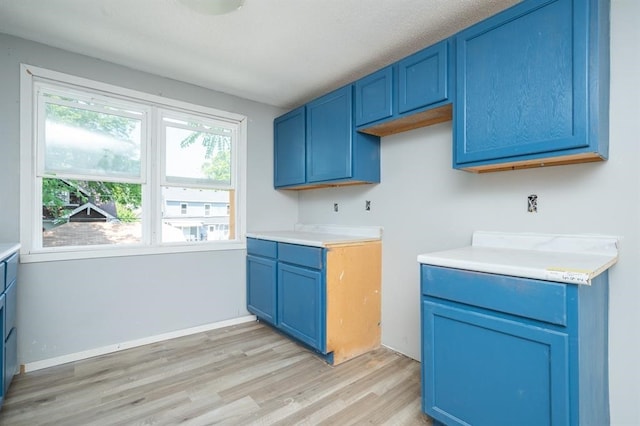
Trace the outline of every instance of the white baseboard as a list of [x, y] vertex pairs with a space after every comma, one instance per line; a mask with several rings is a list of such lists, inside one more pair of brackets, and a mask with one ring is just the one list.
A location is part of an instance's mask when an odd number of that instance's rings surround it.
[[33, 362], [21, 365], [20, 372], [27, 372], [34, 371], [67, 363], [128, 349], [140, 346], [185, 336], [248, 322], [256, 320], [256, 316], [251, 315], [246, 316], [190, 328], [152, 336], [84, 351]]

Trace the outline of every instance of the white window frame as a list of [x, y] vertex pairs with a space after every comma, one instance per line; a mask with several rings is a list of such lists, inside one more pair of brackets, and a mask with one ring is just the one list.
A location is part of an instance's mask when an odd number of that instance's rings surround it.
[[[21, 262], [34, 262], [182, 252], [222, 250], [241, 250], [246, 248], [246, 180], [247, 120], [246, 116], [137, 91], [21, 63], [20, 96], [20, 136], [21, 140], [20, 193]], [[234, 125], [238, 129], [234, 139], [232, 186], [235, 190], [235, 239], [226, 241], [208, 241], [177, 243], [162, 243], [159, 233], [161, 218], [160, 213], [151, 214], [159, 211], [161, 190], [160, 167], [163, 154], [149, 146], [142, 150], [147, 166], [143, 171], [147, 184], [147, 191], [143, 191], [143, 219], [146, 224], [143, 228], [143, 240], [142, 244], [62, 247], [40, 248], [36, 243], [38, 236], [42, 204], [40, 191], [36, 190], [37, 150], [35, 114], [37, 98], [34, 88], [37, 82], [46, 82], [78, 89], [148, 106], [153, 117], [149, 122], [159, 123], [162, 109], [224, 121]], [[157, 146], [163, 145], [153, 141]]]

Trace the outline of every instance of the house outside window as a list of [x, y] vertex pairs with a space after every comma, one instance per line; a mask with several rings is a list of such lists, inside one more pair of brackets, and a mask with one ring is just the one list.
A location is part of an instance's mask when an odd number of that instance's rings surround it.
[[[22, 168], [21, 184], [27, 195], [21, 203], [22, 214], [23, 256], [28, 261], [120, 255], [126, 250], [133, 254], [164, 252], [205, 249], [243, 248], [242, 233], [244, 226], [244, 176], [246, 152], [246, 117], [116, 87], [34, 67], [23, 65], [22, 88], [22, 158], [32, 160]], [[209, 225], [228, 228], [228, 233], [215, 232], [215, 238], [209, 238]]]

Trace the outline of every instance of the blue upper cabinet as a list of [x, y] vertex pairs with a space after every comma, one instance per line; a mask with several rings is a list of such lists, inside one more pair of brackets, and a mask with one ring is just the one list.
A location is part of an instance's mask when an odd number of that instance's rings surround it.
[[290, 185], [297, 185], [305, 183], [306, 128], [306, 108], [302, 106], [274, 120], [274, 187], [280, 187]]
[[449, 70], [448, 51], [449, 41], [444, 41], [416, 53], [398, 62], [398, 113], [403, 113], [434, 104], [448, 99], [448, 74]]
[[355, 82], [356, 127], [390, 117], [393, 113], [392, 102], [393, 104], [393, 82], [394, 66], [389, 66], [374, 73]]
[[602, 160], [608, 156], [609, 2], [602, 0], [527, 0], [461, 32], [456, 37], [457, 66], [454, 123], [454, 167], [477, 172]]
[[341, 179], [352, 176], [352, 154], [351, 134], [353, 126], [352, 117], [352, 86], [347, 86], [323, 96], [307, 104], [307, 181], [312, 183]]
[[452, 49], [453, 44], [452, 39], [447, 39], [413, 54], [398, 62], [361, 79], [355, 83], [355, 106], [358, 131], [379, 136], [385, 136], [449, 120], [453, 117], [451, 105], [453, 89], [454, 73]]
[[[354, 126], [353, 85], [348, 85], [312, 101], [304, 106], [277, 118], [274, 122], [276, 128], [274, 136], [275, 156], [274, 187], [284, 189], [301, 189], [317, 187], [370, 183], [378, 183], [380, 179], [380, 156], [379, 137], [371, 135], [357, 133]], [[304, 111], [304, 124], [301, 124], [302, 111]]]

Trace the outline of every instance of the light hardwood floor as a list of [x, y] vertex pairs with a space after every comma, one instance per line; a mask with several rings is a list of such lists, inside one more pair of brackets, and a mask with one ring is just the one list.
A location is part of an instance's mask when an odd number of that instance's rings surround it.
[[381, 348], [334, 367], [330, 366], [310, 352], [261, 323], [252, 322], [145, 346], [16, 376], [9, 391], [0, 415], [0, 425], [207, 425], [360, 425], [365, 424], [410, 425], [431, 424], [430, 420], [420, 411], [420, 365], [416, 361], [385, 348]]

